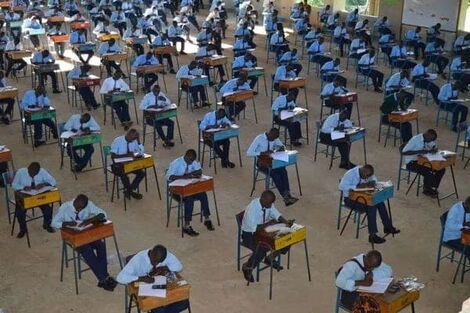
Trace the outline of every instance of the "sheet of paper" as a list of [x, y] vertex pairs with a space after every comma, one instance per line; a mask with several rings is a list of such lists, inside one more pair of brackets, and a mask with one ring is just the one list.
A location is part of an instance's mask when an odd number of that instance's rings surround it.
[[287, 162], [289, 161], [289, 157], [288, 152], [284, 151], [278, 151], [280, 152], [276, 152], [272, 153], [271, 157], [275, 160], [284, 161], [282, 162]]
[[283, 110], [280, 112], [280, 116], [281, 120], [283, 120], [291, 118], [295, 116], [295, 113], [291, 111], [287, 110]]
[[63, 133], [62, 131], [61, 138], [65, 139], [75, 136], [80, 135], [80, 132], [66, 131], [64, 131]]
[[113, 159], [114, 163], [121, 163], [128, 162], [134, 160], [134, 158], [130, 157], [123, 157], [121, 158], [117, 158]]
[[437, 79], [438, 75], [435, 73], [428, 73], [428, 75], [427, 79], [432, 80], [433, 80]]
[[355, 188], [354, 191], [360, 192], [364, 192], [373, 191], [376, 189], [372, 187], [366, 187], [364, 188]]
[[362, 286], [358, 287], [357, 291], [362, 292], [377, 293], [381, 294], [385, 293], [386, 290], [393, 280], [392, 276], [389, 278], [384, 278], [380, 280], [374, 281], [372, 285], [368, 287]]
[[72, 229], [76, 231], [82, 231], [89, 228], [93, 226], [93, 224], [88, 224], [84, 226], [77, 226], [83, 221], [78, 220], [76, 221], [77, 225], [75, 226], [65, 226], [68, 228]]
[[178, 179], [173, 181], [168, 185], [171, 187], [176, 186], [180, 186], [180, 187], [189, 185], [195, 181], [194, 179]]
[[39, 194], [56, 189], [56, 187], [52, 186], [45, 186], [39, 189], [34, 189], [27, 191], [23, 190], [20, 192], [33, 196]]
[[289, 230], [290, 229], [286, 224], [282, 223], [278, 223], [276, 224], [270, 225], [265, 228], [265, 231], [268, 232], [272, 232]]
[[331, 139], [334, 140], [345, 138], [346, 134], [344, 132], [340, 131], [332, 131], [330, 135], [331, 135]]
[[153, 289], [152, 286], [155, 285], [166, 285], [166, 277], [164, 276], [156, 276], [153, 284], [144, 283], [140, 282], [139, 284], [139, 288], [138, 295], [141, 296], [157, 297], [161, 298], [165, 298], [166, 296], [166, 289]]
[[393, 186], [393, 182], [390, 180], [386, 181], [380, 181], [376, 183], [376, 186], [378, 189], [385, 188]]
[[445, 161], [446, 159], [439, 153], [428, 153], [423, 156], [426, 158], [430, 161]]

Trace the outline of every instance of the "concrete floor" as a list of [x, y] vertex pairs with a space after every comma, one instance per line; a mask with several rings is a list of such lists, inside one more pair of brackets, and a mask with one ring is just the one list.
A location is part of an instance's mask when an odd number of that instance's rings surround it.
[[[269, 98], [261, 91], [256, 100], [260, 123], [256, 124], [249, 104], [246, 120], [240, 120], [243, 168], [220, 169], [215, 177], [217, 196], [222, 225], [210, 234], [196, 220], [193, 227], [202, 232], [198, 238], [181, 238], [173, 215], [169, 228], [165, 227], [165, 200], [158, 200], [153, 177], [150, 181], [150, 190], [141, 201], [131, 200], [125, 213], [122, 201], [110, 202], [110, 194], [105, 192], [103, 174], [100, 170], [84, 173], [75, 181], [67, 167], [60, 169], [59, 148], [55, 145], [42, 146], [34, 151], [22, 141], [19, 121], [7, 127], [1, 124], [1, 143], [12, 147], [16, 168], [24, 167], [32, 161], [39, 161], [57, 180], [64, 201], [70, 200], [79, 193], [85, 193], [108, 213], [114, 223], [122, 254], [127, 255], [161, 243], [182, 260], [184, 266], [183, 276], [191, 283], [191, 303], [193, 312], [272, 312], [321, 313], [333, 311], [335, 300], [334, 272], [348, 259], [369, 249], [366, 231], [361, 231], [359, 239], [355, 239], [353, 229], [350, 224], [341, 238], [336, 228], [336, 218], [339, 194], [336, 184], [345, 171], [337, 168], [339, 160], [328, 171], [328, 160], [321, 156], [313, 163], [313, 144], [299, 148], [299, 162], [303, 191], [299, 202], [287, 209], [280, 200], [275, 203], [283, 215], [307, 226], [309, 254], [313, 281], [307, 281], [303, 248], [299, 245], [292, 248], [291, 269], [274, 274], [274, 300], [268, 301], [268, 272], [262, 272], [260, 282], [247, 286], [241, 273], [236, 271], [236, 224], [234, 216], [248, 205], [253, 161], [245, 156], [245, 152], [254, 137], [270, 127], [271, 121]], [[59, 233], [49, 234], [42, 230], [40, 220], [29, 224], [32, 248], [27, 247], [26, 241], [10, 237], [10, 227], [3, 212], [0, 224], [1, 252], [0, 267], [0, 306], [8, 313], [47, 312], [52, 313], [123, 312], [124, 287], [119, 287], [112, 293], [97, 288], [95, 277], [88, 271], [79, 282], [80, 294], [75, 296], [72, 268], [66, 269], [64, 282], [59, 282], [61, 241]], [[391, 201], [395, 226], [403, 231], [377, 248], [383, 253], [384, 261], [392, 266], [396, 277], [415, 276], [426, 285], [416, 306], [417, 312], [456, 312], [470, 293], [469, 279], [463, 284], [450, 282], [456, 265], [444, 261], [438, 274], [435, 270], [436, 250], [440, 232], [439, 216], [456, 201], [454, 197], [443, 201], [440, 209], [435, 201], [423, 196], [417, 197], [411, 192], [407, 197], [403, 187]], [[378, 179], [396, 182], [399, 157], [397, 148], [390, 144], [385, 148], [378, 141], [378, 117], [382, 95], [358, 88], [363, 124], [367, 129], [367, 147], [369, 163], [375, 166]], [[156, 157], [160, 187], [164, 186], [163, 173], [170, 161], [183, 154], [186, 149], [197, 147], [196, 123], [208, 110], [204, 109], [190, 112], [181, 106], [179, 114], [184, 144], [177, 143], [172, 150], [163, 149], [160, 142], [156, 152], [152, 152], [150, 135], [145, 148]], [[310, 110], [310, 139], [314, 141], [314, 125], [319, 116], [319, 80], [310, 72], [308, 86]], [[436, 105], [432, 103], [428, 106], [419, 101], [413, 105], [420, 110], [420, 126], [422, 130], [435, 126]], [[66, 94], [51, 95], [52, 104], [57, 108], [59, 121], [64, 121], [77, 110], [66, 103]], [[454, 169], [461, 199], [469, 195], [469, 170], [464, 170], [460, 159]], [[453, 149], [456, 137], [445, 124], [440, 124], [438, 130], [438, 146], [443, 149]], [[256, 52], [259, 65], [265, 67], [268, 75], [275, 70], [271, 61], [267, 66], [264, 45], [264, 36], [258, 35], [255, 41], [260, 45]], [[103, 126], [104, 144], [110, 144], [115, 137], [123, 134], [122, 128], [114, 129], [109, 125]], [[167, 75], [168, 96], [176, 102], [176, 82], [173, 75]], [[363, 162], [361, 143], [354, 143], [351, 161], [359, 164]], [[116, 276], [119, 270], [113, 247], [109, 243], [108, 253], [114, 261], [109, 273]], [[451, 191], [451, 177], [448, 171], [442, 182], [442, 192]], [[22, 92], [30, 88], [29, 78], [20, 78], [18, 84]], [[224, 42], [230, 45], [233, 41], [233, 23], [230, 23], [229, 36]], [[293, 192], [297, 193], [294, 173], [291, 168], [290, 178]], [[351, 69], [346, 75], [351, 89], [354, 83]], [[94, 112], [95, 117], [102, 125], [103, 111]], [[180, 64], [187, 64], [193, 56], [180, 57]], [[206, 166], [203, 173], [214, 176], [213, 169]], [[232, 161], [237, 159], [235, 145], [232, 145]], [[95, 152], [93, 164], [99, 164], [99, 155]], [[231, 47], [227, 46], [225, 53], [231, 57]], [[258, 183], [255, 197], [262, 190]], [[302, 96], [298, 105], [304, 105]], [[137, 101], [143, 96], [140, 91]], [[140, 131], [142, 124], [136, 126]]]

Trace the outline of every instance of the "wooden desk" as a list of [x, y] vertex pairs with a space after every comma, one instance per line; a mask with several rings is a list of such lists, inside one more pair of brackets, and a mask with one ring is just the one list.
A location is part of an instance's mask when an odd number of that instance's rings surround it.
[[0, 7], [3, 8], [9, 8], [10, 6], [10, 2], [8, 1], [4, 1], [0, 2]]
[[445, 153], [445, 155], [443, 155], [446, 160], [444, 161], [430, 161], [425, 157], [420, 155], [419, 154], [417, 162], [419, 166], [420, 165], [428, 167], [435, 171], [438, 171], [446, 168], [447, 167], [452, 167], [454, 164], [455, 166], [457, 154], [449, 151], [439, 151], [439, 153]]
[[298, 152], [295, 150], [285, 150], [288, 154], [289, 158], [288, 162], [285, 162], [280, 160], [276, 160], [272, 158], [272, 155], [266, 155], [268, 154], [258, 156], [258, 161], [257, 159], [258, 166], [260, 166], [266, 168], [274, 169], [279, 168], [286, 167], [290, 165], [297, 165], [297, 156]]
[[101, 80], [98, 76], [92, 75], [87, 76], [89, 77], [81, 77], [76, 79], [72, 79], [72, 83], [74, 86], [79, 88], [82, 87], [100, 86], [101, 82]]
[[0, 163], [8, 162], [12, 160], [12, 154], [11, 150], [5, 147], [3, 150], [0, 150]]
[[390, 186], [382, 189], [377, 189], [376, 187], [374, 191], [350, 191], [348, 196], [350, 200], [355, 201], [361, 204], [364, 204], [369, 206], [373, 206], [390, 199], [394, 196], [394, 186]]
[[99, 223], [81, 231], [77, 231], [73, 229], [65, 227], [61, 228], [61, 234], [62, 240], [70, 245], [75, 249], [90, 243], [106, 238], [114, 236], [114, 228], [112, 222], [105, 223]]
[[113, 166], [117, 168], [124, 174], [126, 174], [131, 173], [135, 171], [152, 167], [154, 167], [154, 158], [153, 156], [148, 154], [144, 154], [144, 156], [140, 158], [134, 158], [134, 160], [126, 162], [118, 163], [113, 163]]
[[461, 238], [462, 244], [467, 245], [465, 246], [470, 246], [470, 230], [466, 229], [468, 230], [463, 230], [461, 234]]
[[369, 294], [376, 299], [379, 304], [381, 313], [397, 313], [401, 311], [410, 305], [413, 305], [415, 301], [419, 299], [420, 295], [420, 291], [414, 291], [408, 292], [402, 288], [397, 292], [393, 294], [388, 292], [381, 294]]
[[86, 29], [90, 28], [91, 25], [90, 22], [86, 21], [75, 21], [70, 23], [71, 28], [75, 30], [82, 29]]
[[50, 38], [54, 43], [65, 43], [69, 42], [69, 35], [67, 34], [63, 34], [65, 35], [51, 35]]
[[28, 50], [25, 50], [21, 51], [7, 51], [6, 53], [11, 59], [16, 60], [26, 58], [31, 56], [32, 54], [32, 52]]
[[143, 45], [147, 42], [148, 38], [144, 36], [145, 37], [130, 37], [125, 39], [126, 44], [131, 45], [138, 44]]
[[47, 119], [54, 119], [55, 121], [56, 116], [56, 112], [55, 108], [51, 107], [47, 107], [49, 108], [44, 108], [40, 110], [36, 111], [32, 111], [24, 110], [24, 115], [27, 122], [42, 120]]
[[121, 38], [119, 33], [108, 33], [110, 34], [105, 34], [99, 35], [98, 34], [97, 39], [102, 42], [109, 41], [111, 39], [115, 39], [117, 41]]
[[125, 92], [114, 92], [110, 94], [104, 94], [104, 98], [109, 102], [107, 103], [114, 103], [120, 101], [133, 100], [134, 98], [135, 100], [133, 91], [129, 91]]
[[98, 132], [94, 133], [91, 133], [87, 135], [78, 135], [70, 137], [65, 139], [66, 142], [73, 147], [77, 147], [85, 145], [88, 145], [96, 143], [101, 143], [102, 141], [102, 134]]
[[65, 21], [65, 17], [63, 16], [50, 16], [52, 17], [48, 17], [47, 20], [48, 23], [63, 23]]
[[52, 204], [56, 202], [61, 202], [61, 197], [60, 193], [58, 189], [53, 190], [31, 196], [20, 191], [16, 191], [15, 194], [16, 203], [18, 203], [20, 207], [26, 210], [38, 207], [43, 205]]
[[104, 54], [102, 57], [104, 60], [109, 61], [121, 62], [127, 60], [128, 56], [127, 53], [111, 53], [109, 54]]
[[157, 46], [159, 47], [154, 47], [153, 50], [154, 54], [158, 55], [167, 54], [171, 54], [175, 55], [177, 54], [177, 50], [175, 46]]
[[242, 90], [234, 92], [231, 93], [225, 96], [224, 96], [226, 101], [229, 102], [240, 102], [245, 101], [251, 99], [253, 99], [255, 95], [253, 90], [249, 89], [251, 90]]
[[187, 197], [204, 192], [211, 191], [215, 189], [214, 185], [214, 181], [212, 177], [210, 177], [206, 179], [201, 179], [187, 185], [183, 186], [169, 186], [171, 193], [172, 193], [181, 197]]
[[157, 121], [169, 118], [177, 117], [177, 108], [176, 104], [172, 104], [168, 106], [161, 109], [154, 109], [144, 110], [144, 120], [146, 119], [150, 119], [156, 121]]
[[204, 140], [205, 139], [214, 142], [222, 140], [228, 139], [239, 136], [239, 127], [237, 126], [235, 127], [226, 127], [224, 128], [214, 129], [211, 131], [204, 131], [202, 132]]
[[[273, 251], [277, 251], [303, 241], [306, 240], [306, 228], [305, 226], [291, 233], [283, 234], [279, 236], [274, 232], [269, 232], [271, 233], [265, 231], [265, 226], [255, 232], [254, 237], [255, 242], [259, 243], [263, 243], [265, 245], [269, 246]], [[267, 227], [273, 223], [268, 223]]]
[[264, 76], [265, 74], [265, 72], [264, 68], [260, 67], [256, 67], [254, 68], [242, 68], [240, 71], [241, 74], [243, 74], [247, 75], [248, 78], [259, 77]]
[[73, 49], [79, 52], [86, 52], [93, 51], [96, 47], [96, 43], [92, 42], [85, 42], [87, 43], [77, 44], [73, 44]]
[[306, 85], [306, 78], [298, 77], [297, 78], [282, 80], [279, 83], [279, 88], [293, 89], [294, 88], [304, 88]]
[[216, 56], [214, 56], [203, 58], [202, 61], [205, 65], [210, 66], [226, 65], [228, 63], [228, 59], [226, 56], [218, 55]]
[[414, 120], [418, 120], [418, 110], [416, 109], [409, 109], [405, 111], [403, 111], [393, 112], [388, 115], [388, 118], [389, 122], [402, 123], [409, 122]]
[[3, 87], [5, 88], [0, 88], [0, 100], [2, 99], [17, 98], [18, 96], [18, 89], [14, 87]]
[[58, 63], [47, 63], [43, 64], [31, 64], [32, 69], [36, 72], [41, 73], [46, 73], [53, 72], [60, 69], [60, 67]]
[[204, 75], [200, 76], [192, 76], [182, 77], [181, 80], [181, 85], [185, 87], [205, 86], [209, 84], [209, 81], [208, 76]]
[[164, 66], [163, 64], [157, 64], [153, 65], [144, 65], [136, 67], [136, 73], [139, 74], [157, 73], [161, 73], [165, 71]]

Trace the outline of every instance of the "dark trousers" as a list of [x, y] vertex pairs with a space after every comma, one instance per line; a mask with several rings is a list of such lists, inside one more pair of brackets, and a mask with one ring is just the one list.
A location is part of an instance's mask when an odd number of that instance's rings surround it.
[[[250, 256], [246, 263], [248, 267], [255, 269], [266, 256], [269, 251], [264, 245], [260, 245], [257, 250], [257, 244], [254, 239], [254, 234], [249, 232], [242, 232], [242, 239], [243, 245], [249, 249], [253, 252]], [[286, 254], [289, 250], [289, 248], [285, 248], [275, 252], [272, 256], [273, 258], [280, 254]]]
[[175, 47], [176, 45], [176, 43], [179, 42], [181, 43], [181, 48], [180, 50], [181, 52], [184, 51], [185, 45], [185, 40], [183, 38], [179, 37], [173, 37], [169, 38], [169, 39]]
[[189, 22], [190, 22], [199, 32], [200, 28], [196, 19], [194, 15], [189, 15], [191, 16], [187, 16]]
[[[269, 171], [270, 172], [270, 176], [279, 192], [283, 197], [288, 196], [290, 193], [290, 189], [288, 175], [287, 171], [285, 167], [280, 167], [282, 168], [273, 169]], [[268, 168], [259, 167], [260, 171], [266, 174], [268, 173]]]
[[[17, 205], [16, 208], [16, 215], [20, 229], [20, 231], [22, 231], [27, 232], [26, 215], [26, 210], [25, 210]], [[52, 218], [52, 212], [53, 210], [51, 205], [42, 205], [44, 206], [40, 206], [43, 216], [43, 225], [45, 225], [49, 226], [51, 222]]]
[[142, 54], [144, 54], [144, 47], [140, 44], [134, 44], [133, 43], [132, 48], [136, 53], [139, 57]]
[[47, 72], [38, 74], [39, 76], [39, 84], [44, 86], [45, 85], [45, 81], [47, 78], [48, 75], [51, 78], [52, 82], [52, 87], [55, 91], [56, 90], [58, 89], [57, 80], [57, 76], [55, 72]]
[[349, 207], [357, 210], [361, 210], [366, 211], [367, 215], [368, 230], [370, 235], [374, 235], [378, 232], [377, 227], [376, 216], [378, 211], [385, 229], [391, 229], [393, 226], [390, 218], [388, 214], [387, 209], [384, 203], [382, 202], [374, 206], [370, 206], [350, 200], [348, 197], [345, 197], [344, 200], [345, 205]]
[[95, 96], [91, 88], [87, 86], [88, 87], [82, 87], [78, 88], [78, 92], [80, 95], [84, 102], [86, 107], [88, 108], [97, 106], [97, 102], [96, 101]]
[[150, 310], [150, 313], [178, 313], [188, 309], [189, 305], [189, 300], [184, 300], [182, 301], [176, 302], [159, 308]]
[[[67, 146], [67, 150], [68, 156], [72, 158], [75, 164], [81, 169], [85, 168], [89, 162], [94, 152], [94, 148], [92, 144], [87, 144], [89, 145], [85, 145], [76, 147], [72, 147], [69, 145]], [[82, 155], [77, 152], [81, 150], [83, 151]]]
[[349, 310], [352, 310], [353, 305], [354, 305], [357, 300], [359, 296], [359, 294], [357, 291], [349, 292], [351, 291], [341, 290], [341, 304]]
[[438, 73], [441, 74], [442, 74], [449, 62], [449, 59], [440, 55], [432, 55], [428, 57], [430, 61], [438, 66]]
[[413, 47], [414, 51], [415, 60], [416, 59], [418, 59], [419, 55], [419, 53], [420, 49], [422, 54], [424, 57], [424, 50], [426, 45], [422, 42], [416, 41], [414, 40], [409, 42], [409, 45]]
[[389, 123], [388, 117], [388, 115], [384, 115], [383, 117], [382, 115], [382, 120], [383, 124], [389, 125], [390, 124], [391, 127], [399, 129], [403, 143], [407, 142], [411, 139], [412, 135], [412, 126], [410, 122], [401, 123], [397, 123], [395, 122]]
[[[87, 64], [88, 64], [89, 61], [94, 54], [94, 52], [92, 51], [81, 51], [81, 52], [77, 50], [73, 49], [73, 50], [78, 57], [82, 63]], [[83, 59], [82, 55], [87, 55], [86, 61], [85, 59]]]
[[416, 63], [405, 59], [398, 59], [394, 58], [390, 60], [396, 68], [397, 67], [401, 69], [410, 69], [414, 68], [415, 65], [416, 67]]
[[57, 54], [62, 57], [64, 56], [65, 48], [65, 43], [61, 42], [63, 43], [54, 43], [54, 48]]
[[157, 54], [157, 57], [159, 61], [160, 64], [163, 64], [163, 59], [164, 57], [167, 61], [171, 69], [173, 69], [174, 65], [173, 66], [172, 56], [169, 54], [162, 54], [164, 55], [159, 54], [158, 56]]
[[[452, 112], [452, 127], [456, 127], [457, 123], [464, 123], [467, 119], [468, 110], [467, 106], [457, 103], [445, 103], [447, 104], [442, 104], [440, 105], [443, 110], [450, 112]], [[460, 119], [459, 117], [460, 114]]]
[[185, 197], [183, 201], [184, 207], [184, 219], [187, 223], [188, 222], [192, 221], [192, 217], [194, 208], [194, 202], [196, 201], [200, 201], [201, 207], [201, 212], [204, 217], [209, 217], [210, 213], [207, 194], [204, 192], [202, 192], [188, 197]]
[[296, 142], [302, 137], [301, 132], [301, 124], [298, 120], [293, 122], [281, 120], [278, 116], [274, 116], [274, 122], [278, 125], [285, 127], [286, 127], [289, 133], [290, 141], [292, 142]]
[[453, 73], [452, 76], [455, 80], [458, 80], [462, 82], [463, 83], [463, 87], [468, 89], [468, 85], [470, 84], [470, 74], [461, 72], [456, 72], [458, 73]]
[[125, 122], [130, 121], [129, 106], [127, 102], [125, 101], [119, 101], [112, 104], [112, 108], [114, 109], [117, 116], [121, 123]]
[[351, 117], [353, 105], [352, 103], [348, 103], [344, 105], [338, 106], [339, 105], [334, 105], [330, 102], [332, 101], [328, 99], [329, 100], [325, 100], [325, 106], [328, 107], [332, 108], [335, 110], [341, 110], [345, 108], [348, 114], [348, 119], [352, 118]]
[[15, 64], [19, 64], [19, 65], [16, 69], [16, 71], [21, 71], [25, 66], [26, 68], [27, 64], [23, 59], [13, 59], [8, 56], [7, 55], [8, 64], [5, 76], [8, 77], [12, 69]]
[[41, 139], [43, 134], [43, 130], [42, 125], [45, 125], [51, 129], [52, 134], [56, 136], [57, 134], [57, 130], [56, 125], [53, 120], [49, 119], [41, 119], [43, 120], [33, 121], [29, 122], [33, 125], [34, 129], [34, 137], [35, 141], [37, 141]]
[[126, 22], [117, 22], [113, 23], [116, 28], [117, 28], [119, 32], [121, 37], [123, 36], [123, 33], [126, 28]]
[[224, 107], [228, 107], [229, 114], [229, 118], [232, 119], [233, 119], [240, 114], [241, 110], [242, 112], [246, 107], [246, 105], [244, 101], [238, 102], [229, 102], [224, 99], [226, 98], [222, 98], [222, 100]]
[[[194, 87], [189, 87], [189, 91], [193, 100], [193, 101], [198, 102], [200, 97], [202, 102], [206, 102], [207, 101], [207, 97], [204, 86], [192, 86]], [[183, 90], [188, 91], [188, 88], [186, 87], [182, 87]]]
[[99, 240], [77, 248], [77, 250], [83, 258], [94, 274], [99, 281], [104, 281], [109, 275], [107, 268], [107, 259], [106, 246], [104, 241]]
[[[221, 65], [220, 65], [213, 66], [218, 70], [220, 78], [224, 77], [225, 75], [224, 67]], [[212, 80], [210, 74], [210, 66], [203, 65], [203, 69], [206, 76], [207, 75], [212, 82]]]
[[[0, 102], [0, 115], [4, 115], [6, 114], [11, 115], [11, 113], [12, 113], [15, 101], [15, 99], [11, 98], [7, 98], [9, 99], [1, 99]], [[4, 109], [3, 105], [6, 105], [6, 108]]]
[[383, 73], [377, 70], [373, 69], [361, 69], [361, 72], [366, 76], [370, 77], [372, 80], [374, 87], [375, 88], [379, 88], [381, 87], [383, 83], [384, 75]]
[[334, 146], [338, 148], [341, 158], [341, 165], [345, 165], [349, 164], [350, 160], [350, 143], [346, 140], [345, 139], [333, 140], [331, 138], [331, 134], [320, 132], [320, 141], [321, 143]]
[[120, 65], [119, 65], [114, 61], [110, 61], [102, 59], [101, 61], [103, 65], [105, 65], [107, 73], [108, 76], [112, 76], [112, 70], [110, 69], [114, 68], [116, 72], [117, 71], [121, 71]]
[[415, 87], [427, 90], [430, 92], [436, 104], [439, 103], [438, 96], [440, 90], [438, 86], [432, 82], [428, 80], [424, 79], [414, 80]]
[[[155, 121], [153, 119], [147, 120], [147, 124], [154, 127], [159, 137], [164, 141], [169, 141], [173, 140], [174, 134], [174, 121], [169, 118], [161, 120]], [[166, 136], [163, 130], [163, 126], [167, 126], [167, 134]]]
[[349, 45], [351, 42], [351, 40], [343, 38], [344, 37], [339, 37], [334, 39], [334, 41], [339, 45], [340, 51], [340, 56], [343, 57], [344, 55], [344, 47], [345, 45]]
[[29, 38], [31, 41], [31, 42], [35, 48], [39, 47], [40, 46], [40, 42], [39, 37], [38, 35], [30, 35]]
[[[464, 246], [462, 243], [460, 237], [459, 239], [451, 240], [447, 241], [446, 244], [454, 248], [459, 251], [463, 252]], [[470, 261], [470, 247], [467, 247], [465, 254], [468, 260]]]
[[325, 63], [332, 60], [332, 58], [327, 56], [321, 55], [312, 55], [311, 58], [311, 62], [315, 63], [319, 63], [320, 65], [320, 67]]
[[[130, 192], [131, 191], [137, 190], [142, 180], [144, 179], [145, 175], [145, 171], [143, 170], [139, 170], [120, 176], [121, 180], [126, 191]], [[129, 177], [129, 174], [134, 174], [135, 176], [131, 184]]]
[[147, 73], [143, 75], [144, 85], [145, 90], [148, 92], [150, 91], [150, 89], [154, 83], [158, 81], [158, 77], [157, 74], [153, 73]]
[[337, 74], [333, 74], [326, 72], [322, 72], [322, 74], [321, 75], [323, 80], [327, 82], [333, 82], [334, 80], [338, 80], [343, 87], [347, 88], [347, 79], [341, 75]]
[[413, 172], [418, 173], [424, 177], [424, 189], [433, 189], [433, 188], [437, 189], [439, 186], [442, 178], [445, 173], [445, 169], [440, 170], [438, 171], [434, 171], [427, 167], [422, 165], [418, 165], [416, 161], [412, 161], [408, 163], [406, 167], [409, 171]]
[[212, 140], [204, 140], [204, 144], [205, 144], [213, 148], [215, 152], [220, 158], [223, 162], [225, 162], [229, 160], [230, 139], [223, 139], [225, 140], [221, 140], [213, 142]]

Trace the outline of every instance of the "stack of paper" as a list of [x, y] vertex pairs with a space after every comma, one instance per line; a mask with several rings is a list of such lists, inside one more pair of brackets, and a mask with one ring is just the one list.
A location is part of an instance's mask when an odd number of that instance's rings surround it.
[[132, 161], [135, 159], [131, 157], [120, 157], [122, 158], [117, 158], [113, 159], [114, 163], [122, 163]]
[[330, 135], [331, 136], [331, 140], [335, 140], [345, 138], [346, 135], [345, 132], [339, 131], [332, 131]]
[[372, 285], [368, 287], [362, 286], [358, 287], [357, 291], [362, 292], [373, 293], [377, 293], [381, 294], [385, 293], [388, 287], [394, 279], [391, 277], [389, 278], [383, 278], [379, 280], [376, 281], [374, 280]]
[[295, 113], [292, 111], [287, 110], [283, 110], [280, 112], [280, 116], [281, 120], [285, 120], [291, 118], [295, 116]]
[[45, 186], [39, 189], [33, 189], [28, 191], [24, 190], [21, 191], [21, 192], [32, 196], [56, 189], [56, 187], [52, 186]]
[[191, 184], [197, 180], [195, 179], [178, 179], [173, 181], [168, 185], [171, 187], [181, 187], [186, 186], [190, 184]]
[[154, 282], [155, 283], [149, 283], [151, 284], [140, 282], [139, 285], [138, 296], [142, 297], [146, 296], [150, 297], [154, 297], [165, 298], [166, 296], [166, 289], [152, 289], [153, 285], [166, 285], [167, 281], [165, 276], [156, 276]]
[[288, 162], [289, 160], [289, 155], [287, 151], [278, 151], [280, 152], [275, 152], [271, 154], [271, 156], [273, 160], [277, 160], [285, 162]]
[[438, 153], [428, 153], [423, 156], [426, 158], [430, 161], [444, 161], [446, 160], [442, 154]]

